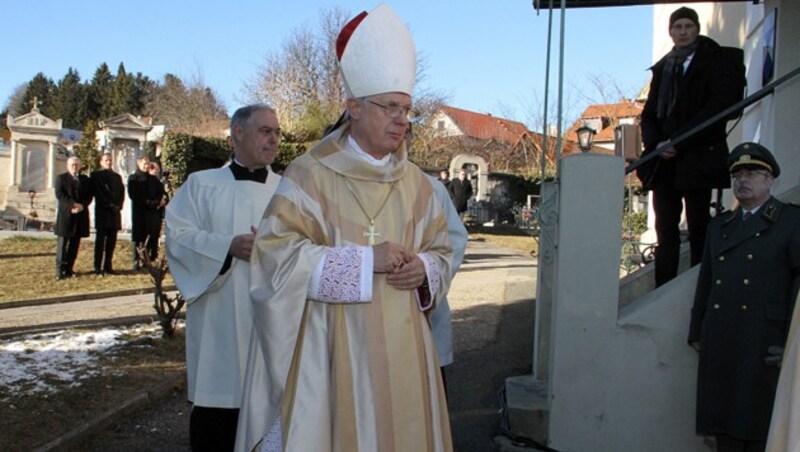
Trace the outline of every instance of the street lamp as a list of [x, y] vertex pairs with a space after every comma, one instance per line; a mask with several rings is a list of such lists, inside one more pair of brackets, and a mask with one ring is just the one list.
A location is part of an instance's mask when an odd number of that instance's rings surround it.
[[587, 152], [591, 150], [594, 136], [597, 132], [592, 128], [590, 128], [585, 124], [575, 132], [577, 133], [579, 146], [582, 152]]

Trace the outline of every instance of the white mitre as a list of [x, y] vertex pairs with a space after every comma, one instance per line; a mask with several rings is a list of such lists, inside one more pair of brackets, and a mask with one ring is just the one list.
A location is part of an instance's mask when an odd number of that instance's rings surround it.
[[383, 93], [396, 92], [412, 95], [416, 73], [416, 51], [411, 34], [403, 20], [387, 4], [381, 4], [369, 13], [363, 12], [347, 23], [340, 33], [337, 42], [337, 53], [343, 77], [345, 89], [350, 97], [359, 98]]

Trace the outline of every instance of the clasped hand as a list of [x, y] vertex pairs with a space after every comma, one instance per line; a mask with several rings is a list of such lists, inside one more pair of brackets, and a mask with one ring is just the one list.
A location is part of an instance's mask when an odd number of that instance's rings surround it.
[[229, 248], [228, 254], [232, 256], [245, 261], [249, 261], [250, 259], [255, 239], [255, 234], [257, 231], [256, 227], [251, 226], [251, 233], [238, 235], [234, 237]]
[[387, 283], [391, 286], [399, 290], [409, 290], [414, 289], [422, 285], [425, 280], [426, 276], [424, 264], [420, 258], [414, 253], [397, 244], [390, 242], [382, 242], [381, 244], [373, 246], [373, 267], [375, 273], [387, 273]]

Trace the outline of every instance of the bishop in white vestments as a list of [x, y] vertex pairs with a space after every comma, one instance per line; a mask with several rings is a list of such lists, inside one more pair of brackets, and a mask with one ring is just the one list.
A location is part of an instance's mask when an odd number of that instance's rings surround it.
[[259, 228], [253, 254], [251, 284], [255, 321], [236, 450], [337, 451], [451, 451], [453, 444], [437, 354], [428, 319], [430, 311], [448, 290], [452, 255], [445, 212], [434, 194], [433, 183], [420, 169], [408, 161], [404, 140], [415, 74], [416, 53], [406, 24], [384, 4], [367, 14], [363, 13], [346, 25], [337, 42], [337, 53], [348, 93], [346, 121], [308, 153], [294, 160], [287, 170]]

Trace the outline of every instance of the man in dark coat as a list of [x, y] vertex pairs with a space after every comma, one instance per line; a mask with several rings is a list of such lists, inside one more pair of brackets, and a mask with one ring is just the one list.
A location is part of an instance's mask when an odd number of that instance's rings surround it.
[[[648, 98], [642, 113], [641, 131], [646, 153], [654, 151], [659, 146], [717, 114], [737, 101], [742, 96], [740, 66], [715, 41], [701, 35], [697, 13], [686, 7], [677, 10], [670, 16], [669, 33], [676, 47], [651, 68], [653, 74]], [[726, 122], [723, 120], [707, 128], [675, 147], [670, 147], [651, 163], [637, 171], [645, 189], [653, 189], [653, 204], [658, 245], [655, 260], [655, 277], [657, 287], [676, 277], [679, 263], [681, 213], [685, 202], [692, 266], [700, 263], [710, 211], [712, 190], [730, 187], [730, 183], [725, 164], [728, 154], [726, 139]]]
[[117, 239], [117, 234], [121, 227], [121, 217], [120, 212], [124, 202], [124, 186], [121, 176], [112, 170], [112, 158], [109, 153], [105, 153], [100, 158], [101, 169], [92, 172], [91, 177], [92, 187], [95, 199], [95, 228], [96, 234], [94, 254], [94, 271], [95, 275], [115, 274], [112, 263], [113, 255]]
[[442, 183], [445, 187], [445, 189], [449, 189], [450, 184], [450, 180], [449, 171], [446, 169], [442, 169], [444, 170], [441, 170], [439, 178], [437, 180]]
[[89, 222], [88, 207], [92, 200], [92, 194], [91, 183], [88, 177], [80, 174], [81, 160], [77, 157], [70, 157], [67, 161], [67, 172], [60, 174], [55, 181], [55, 194], [58, 204], [55, 232], [58, 238], [56, 253], [56, 280], [75, 276], [74, 265], [78, 252], [81, 238], [89, 236]]
[[133, 268], [135, 272], [141, 267], [141, 260], [137, 252], [140, 247], [146, 246], [149, 259], [153, 260], [157, 257], [159, 236], [162, 218], [158, 210], [163, 207], [164, 193], [163, 185], [159, 179], [149, 174], [150, 161], [148, 155], [144, 154], [137, 159], [137, 170], [128, 179], [128, 193], [132, 203], [132, 240], [134, 245]]
[[470, 182], [466, 177], [466, 172], [462, 169], [459, 173], [459, 178], [451, 181], [448, 190], [459, 215], [463, 215], [467, 208], [468, 201], [473, 194], [473, 188]]
[[717, 436], [718, 451], [735, 450], [764, 450], [770, 421], [779, 371], [775, 361], [780, 357], [787, 335], [794, 302], [800, 287], [800, 207], [782, 203], [769, 195], [774, 180], [780, 173], [780, 168], [771, 153], [764, 147], [755, 143], [743, 143], [734, 149], [729, 160], [734, 194], [740, 205], [734, 211], [715, 217], [710, 223], [697, 285], [688, 340], [699, 352], [696, 423], [697, 434]]

